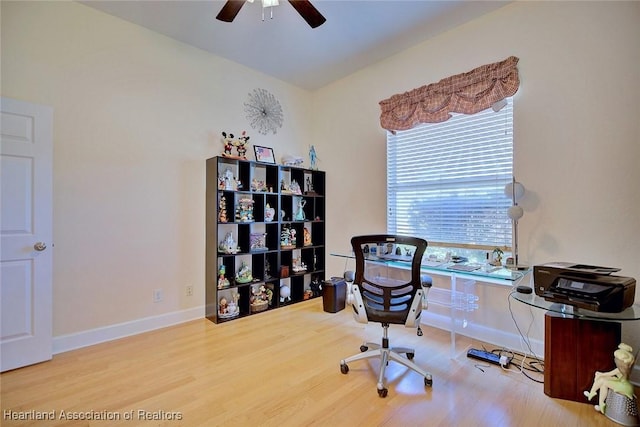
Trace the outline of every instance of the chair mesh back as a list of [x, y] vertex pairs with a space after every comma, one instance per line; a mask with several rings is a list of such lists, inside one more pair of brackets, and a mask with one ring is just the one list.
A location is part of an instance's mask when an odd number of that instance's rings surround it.
[[[424, 239], [413, 237], [389, 235], [366, 235], [353, 237], [351, 243], [356, 259], [356, 268], [354, 284], [359, 286], [367, 316], [369, 321], [393, 324], [404, 324], [410, 311], [411, 304], [417, 291], [421, 288], [421, 280], [420, 267], [422, 258], [428, 244]], [[392, 268], [391, 265], [402, 266], [404, 269]]]

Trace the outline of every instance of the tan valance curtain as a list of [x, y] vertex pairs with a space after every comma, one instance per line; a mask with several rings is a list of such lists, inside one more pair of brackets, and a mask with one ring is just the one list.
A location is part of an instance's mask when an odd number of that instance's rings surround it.
[[441, 80], [437, 83], [430, 84], [401, 94], [397, 94], [379, 103], [381, 107], [381, 115], [380, 120], [382, 128], [392, 131], [409, 129], [421, 123], [434, 123], [446, 121], [451, 117], [452, 112], [471, 114], [484, 110], [496, 102], [515, 94], [519, 86], [519, 79], [517, 67], [518, 58], [511, 56], [503, 61], [482, 66], [465, 73], [452, 76]]

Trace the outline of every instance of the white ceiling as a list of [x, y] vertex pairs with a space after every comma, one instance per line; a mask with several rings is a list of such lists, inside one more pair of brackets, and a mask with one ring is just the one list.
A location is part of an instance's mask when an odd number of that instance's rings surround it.
[[81, 3], [241, 64], [310, 91], [317, 89], [443, 32], [503, 6], [510, 1], [441, 1], [419, 0], [408, 1], [394, 0], [311, 0], [313, 4], [328, 21], [313, 30], [286, 0], [280, 0], [280, 5], [273, 9], [273, 19], [269, 19], [269, 9], [265, 9], [265, 20], [262, 22], [262, 8], [259, 0], [244, 5], [231, 24], [214, 19], [224, 4], [224, 0], [180, 1], [161, 0], [113, 1], [89, 0]]

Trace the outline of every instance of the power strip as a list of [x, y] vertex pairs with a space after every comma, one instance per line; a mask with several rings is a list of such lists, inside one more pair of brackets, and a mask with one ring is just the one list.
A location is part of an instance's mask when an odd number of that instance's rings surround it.
[[504, 356], [500, 356], [496, 354], [477, 349], [468, 349], [467, 357], [472, 358], [507, 368], [508, 368], [512, 358]]

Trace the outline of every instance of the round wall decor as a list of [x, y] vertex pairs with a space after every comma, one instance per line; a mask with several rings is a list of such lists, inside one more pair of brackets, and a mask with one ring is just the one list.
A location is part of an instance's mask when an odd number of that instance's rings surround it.
[[275, 135], [278, 128], [282, 127], [283, 121], [283, 112], [280, 104], [274, 95], [264, 89], [254, 89], [252, 93], [249, 93], [247, 102], [244, 104], [246, 117], [250, 122], [251, 127], [256, 130], [261, 134], [265, 135], [270, 131]]

